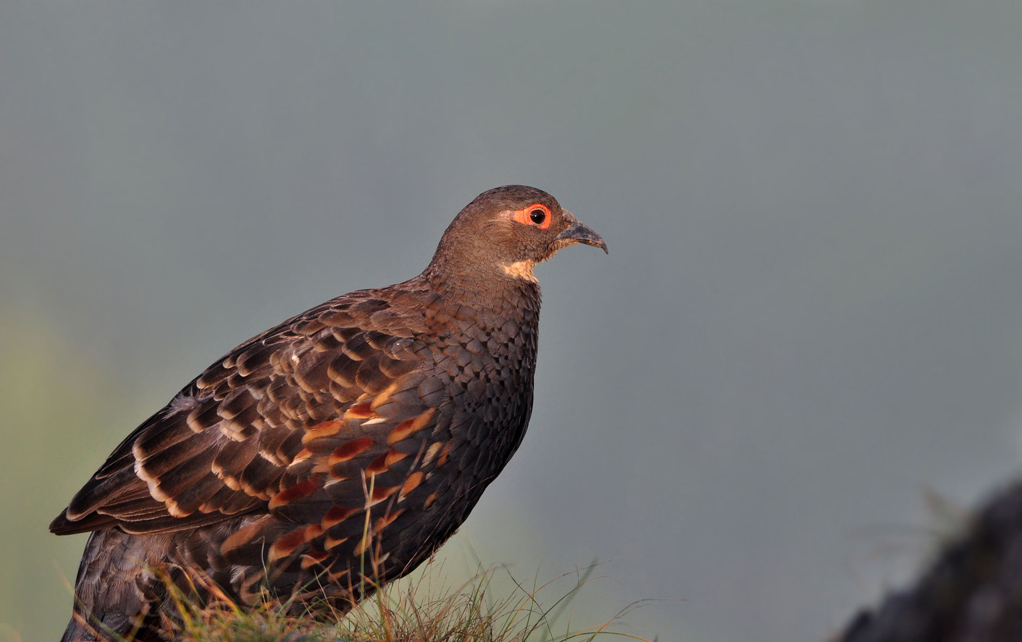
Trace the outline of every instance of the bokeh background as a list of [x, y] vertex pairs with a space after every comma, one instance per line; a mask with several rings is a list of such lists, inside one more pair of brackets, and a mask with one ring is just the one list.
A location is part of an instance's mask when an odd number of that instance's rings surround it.
[[56, 641], [70, 611], [68, 588], [85, 538], [52, 538], [45, 527], [120, 439], [216, 357], [251, 335], [338, 293], [407, 279], [424, 267], [451, 217], [478, 192], [518, 181], [547, 189], [606, 238], [611, 254], [572, 247], [538, 270], [545, 293], [535, 411], [528, 439], [444, 554], [456, 562], [473, 550], [486, 564], [507, 563], [520, 575], [557, 574], [600, 558], [602, 580], [578, 608], [607, 616], [637, 598], [663, 600], [624, 619], [623, 630], [663, 641], [820, 640], [840, 627], [855, 610], [911, 577], [939, 539], [933, 503], [967, 507], [1019, 472], [1022, 435], [1022, 4], [1015, 0], [769, 0], [344, 2], [64, 2], [1, 0], [0, 22], [0, 637]]

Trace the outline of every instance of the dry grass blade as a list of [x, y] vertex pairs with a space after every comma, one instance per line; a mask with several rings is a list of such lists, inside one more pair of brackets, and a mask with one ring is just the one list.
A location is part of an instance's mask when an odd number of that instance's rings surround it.
[[[205, 606], [200, 606], [176, 584], [168, 583], [168, 590], [178, 612], [175, 623], [168, 623], [170, 633], [183, 642], [589, 642], [612, 637], [647, 642], [644, 638], [613, 630], [621, 617], [643, 604], [637, 602], [628, 606], [600, 625], [574, 629], [570, 609], [582, 588], [593, 580], [594, 565], [543, 583], [534, 578], [531, 589], [522, 584], [504, 567], [484, 569], [464, 584], [444, 587], [440, 568], [432, 567], [412, 583], [385, 587], [377, 593], [377, 599], [365, 600], [339, 621], [325, 621], [312, 615], [313, 608], [275, 601], [267, 593], [256, 608], [244, 611], [203, 578], [193, 577], [192, 581], [215, 597]], [[566, 592], [558, 592], [548, 599], [547, 595], [557, 581], [573, 577], [575, 585]], [[495, 595], [494, 580], [499, 575], [515, 587], [509, 594]]]

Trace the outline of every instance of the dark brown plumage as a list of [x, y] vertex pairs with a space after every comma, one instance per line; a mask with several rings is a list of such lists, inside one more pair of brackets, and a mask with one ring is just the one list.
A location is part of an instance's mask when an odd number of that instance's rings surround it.
[[241, 605], [252, 605], [264, 586], [281, 599], [325, 597], [341, 611], [371, 591], [361, 573], [372, 583], [400, 578], [428, 558], [464, 521], [486, 487], [508, 462], [523, 437], [531, 413], [540, 291], [531, 268], [565, 246], [580, 242], [607, 249], [602, 239], [540, 189], [508, 185], [481, 194], [453, 220], [426, 271], [405, 283], [343, 295], [297, 316], [240, 345], [203, 372], [164, 407], [128, 436], [49, 527], [57, 535], [92, 531], [78, 572], [75, 613], [62, 642], [97, 639], [94, 631], [124, 634], [140, 625], [137, 640], [159, 640], [160, 618], [174, 610], [164, 603], [165, 587], [155, 572], [165, 568], [183, 584], [183, 567], [207, 577]]

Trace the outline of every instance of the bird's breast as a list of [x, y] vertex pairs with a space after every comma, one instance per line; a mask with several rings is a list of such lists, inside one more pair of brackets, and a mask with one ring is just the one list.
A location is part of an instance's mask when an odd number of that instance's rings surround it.
[[538, 310], [517, 308], [510, 311], [478, 311], [463, 307], [446, 314], [453, 321], [447, 331], [436, 335], [437, 341], [432, 350], [434, 376], [444, 379], [451, 396], [439, 409], [445, 418], [437, 425], [444, 434], [436, 436], [451, 440], [453, 457], [472, 484], [491, 478], [503, 468], [521, 442], [531, 413], [537, 345]]

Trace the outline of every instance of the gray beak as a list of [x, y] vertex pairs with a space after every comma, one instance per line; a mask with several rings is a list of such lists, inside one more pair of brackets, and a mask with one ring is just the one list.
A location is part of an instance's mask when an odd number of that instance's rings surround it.
[[571, 216], [572, 223], [570, 227], [559, 234], [555, 239], [563, 246], [569, 245], [575, 243], [581, 243], [596, 247], [603, 249], [605, 253], [609, 253], [605, 242], [599, 234], [586, 225], [576, 220]]

